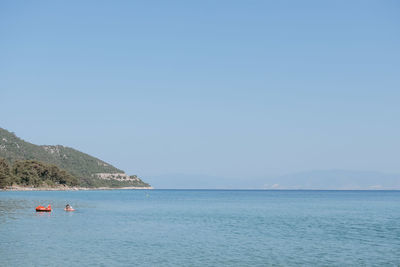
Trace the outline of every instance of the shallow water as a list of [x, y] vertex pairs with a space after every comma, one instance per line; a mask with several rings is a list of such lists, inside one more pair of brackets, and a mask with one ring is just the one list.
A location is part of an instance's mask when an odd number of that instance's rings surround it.
[[[117, 190], [113, 191], [31, 192], [0, 192], [0, 266], [218, 266], [308, 266], [312, 265], [337, 266], [361, 265], [376, 266], [400, 266], [400, 191], [234, 191], [212, 190]], [[34, 206], [52, 204], [52, 213], [35, 213]], [[76, 212], [66, 212], [62, 209], [69, 203], [75, 208]]]

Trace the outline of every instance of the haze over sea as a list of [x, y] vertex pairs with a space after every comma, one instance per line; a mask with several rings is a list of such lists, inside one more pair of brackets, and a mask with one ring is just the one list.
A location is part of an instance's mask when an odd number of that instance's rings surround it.
[[[371, 266], [398, 266], [400, 262], [400, 191], [292, 191], [270, 190], [251, 191], [241, 190], [115, 190], [111, 191], [64, 191], [0, 192], [0, 266], [236, 266], [309, 266], [313, 265], [336, 266], [366, 265]], [[50, 213], [35, 213], [34, 206], [51, 204], [54, 210]], [[68, 213], [62, 209], [69, 202], [77, 211]]]

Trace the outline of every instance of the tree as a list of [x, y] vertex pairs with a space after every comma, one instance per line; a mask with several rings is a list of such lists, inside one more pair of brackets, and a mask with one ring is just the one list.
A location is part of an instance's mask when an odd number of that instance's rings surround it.
[[57, 167], [57, 166], [33, 160], [21, 160], [15, 162], [13, 166], [12, 172], [16, 179], [17, 184], [28, 186], [40, 187], [44, 184], [51, 185], [61, 185], [74, 186], [78, 184], [77, 178], [66, 171]]
[[3, 188], [8, 185], [10, 178], [11, 174], [10, 173], [10, 167], [8, 163], [4, 158], [0, 158], [0, 188]]

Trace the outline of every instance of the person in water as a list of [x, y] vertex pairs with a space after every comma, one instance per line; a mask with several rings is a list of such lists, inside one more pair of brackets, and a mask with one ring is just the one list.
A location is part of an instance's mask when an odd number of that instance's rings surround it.
[[72, 206], [71, 206], [68, 204], [67, 204], [65, 209], [68, 210], [73, 209]]

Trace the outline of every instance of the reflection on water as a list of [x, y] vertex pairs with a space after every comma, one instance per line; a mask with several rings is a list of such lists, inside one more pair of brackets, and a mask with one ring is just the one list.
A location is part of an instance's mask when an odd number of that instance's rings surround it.
[[0, 223], [4, 222], [8, 219], [16, 219], [18, 215], [19, 214], [20, 214], [22, 210], [27, 208], [28, 207], [27, 202], [29, 201], [18, 199], [0, 199]]
[[40, 217], [50, 217], [51, 216], [51, 212], [37, 212], [36, 211], [35, 216]]

